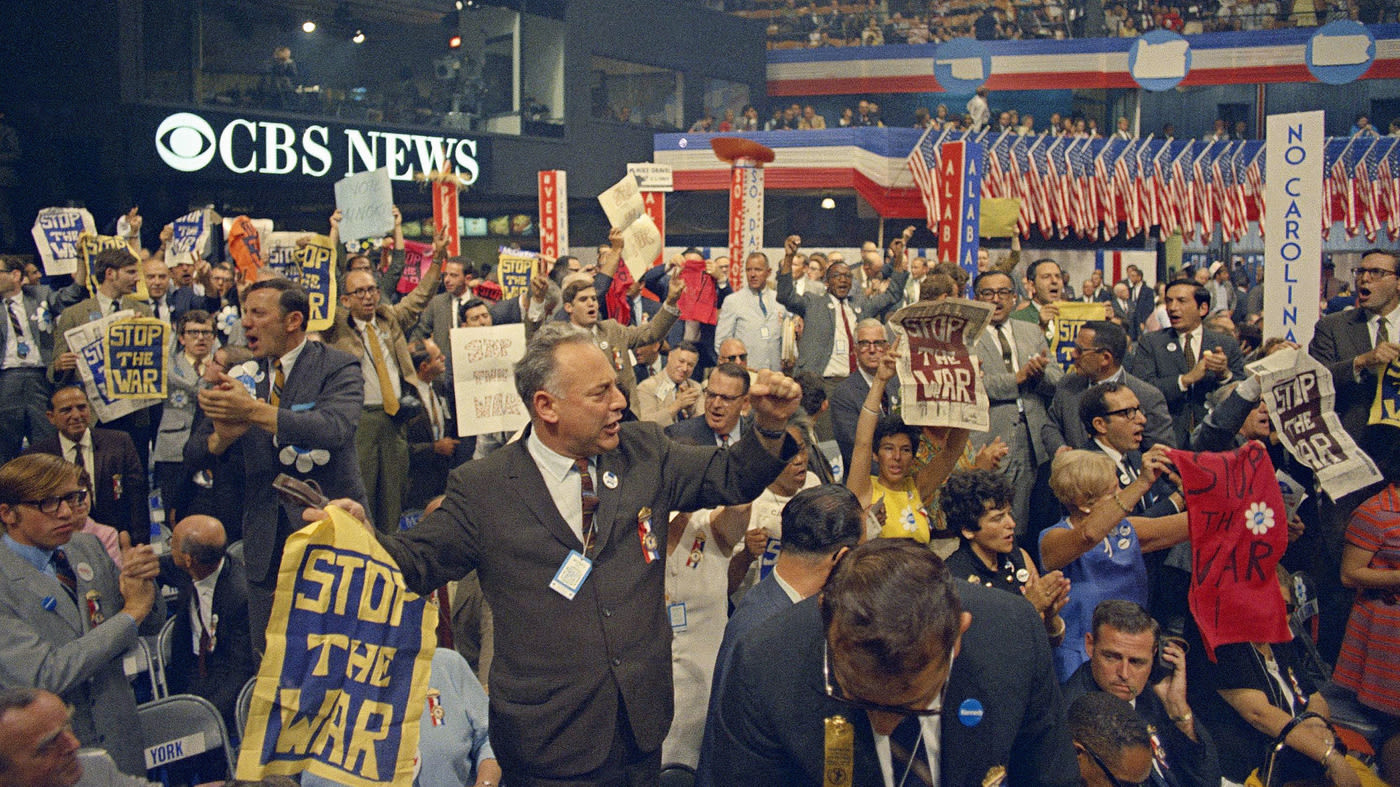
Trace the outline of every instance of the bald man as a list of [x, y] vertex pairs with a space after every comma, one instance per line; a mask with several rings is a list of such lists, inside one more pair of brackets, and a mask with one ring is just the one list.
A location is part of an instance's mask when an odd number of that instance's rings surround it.
[[226, 533], [219, 520], [206, 515], [192, 515], [178, 522], [172, 534], [171, 560], [178, 571], [179, 600], [174, 608], [171, 661], [167, 668], [167, 680], [172, 693], [190, 693], [206, 698], [221, 711], [229, 728], [234, 730], [234, 709], [239, 691], [256, 670], [249, 627], [246, 574], [241, 563], [226, 556]]

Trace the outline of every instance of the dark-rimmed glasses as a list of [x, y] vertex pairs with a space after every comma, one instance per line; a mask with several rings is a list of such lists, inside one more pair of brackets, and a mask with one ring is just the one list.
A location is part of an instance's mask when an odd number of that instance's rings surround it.
[[71, 509], [75, 509], [87, 502], [89, 492], [85, 489], [81, 489], [66, 494], [48, 497], [36, 500], [23, 500], [19, 503], [37, 508], [43, 514], [52, 515], [57, 513], [62, 503], [67, 503]]

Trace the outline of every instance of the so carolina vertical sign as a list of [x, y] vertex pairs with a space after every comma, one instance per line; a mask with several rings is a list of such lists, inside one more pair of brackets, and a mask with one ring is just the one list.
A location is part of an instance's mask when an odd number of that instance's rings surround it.
[[979, 143], [968, 141], [943, 143], [935, 187], [939, 189], [938, 262], [953, 261], [973, 276], [977, 274], [977, 255], [979, 243], [980, 205], [983, 153], [983, 148]]

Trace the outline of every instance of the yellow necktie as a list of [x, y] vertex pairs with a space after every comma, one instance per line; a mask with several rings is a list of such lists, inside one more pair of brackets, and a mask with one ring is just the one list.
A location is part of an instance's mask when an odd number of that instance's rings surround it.
[[279, 406], [280, 402], [280, 393], [285, 383], [284, 373], [279, 359], [273, 363], [274, 375], [273, 383], [269, 390], [269, 402], [275, 407]]
[[377, 331], [372, 323], [366, 326], [366, 332], [377, 376], [381, 389], [383, 401], [383, 409], [387, 415], [394, 416], [399, 410], [398, 398], [394, 393], [387, 370], [386, 360]]

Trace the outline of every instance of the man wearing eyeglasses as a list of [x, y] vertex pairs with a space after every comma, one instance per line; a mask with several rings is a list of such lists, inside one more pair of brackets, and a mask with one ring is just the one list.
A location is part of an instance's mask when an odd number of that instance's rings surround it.
[[1076, 699], [1069, 709], [1069, 723], [1073, 736], [1080, 783], [1084, 787], [1124, 787], [1144, 784], [1151, 777], [1153, 759], [1151, 737], [1147, 727], [1126, 701], [1105, 693], [1093, 693]]
[[1374, 248], [1364, 254], [1353, 273], [1358, 307], [1323, 317], [1316, 325], [1307, 351], [1331, 371], [1336, 392], [1336, 409], [1346, 430], [1365, 449], [1369, 411], [1375, 394], [1377, 377], [1389, 363], [1400, 357], [1400, 293], [1400, 281], [1397, 277], [1397, 252]]
[[201, 308], [185, 312], [179, 319], [177, 335], [180, 351], [173, 355], [169, 365], [168, 394], [162, 408], [153, 451], [156, 485], [160, 489], [167, 517], [166, 524], [171, 527], [182, 517], [195, 489], [190, 479], [193, 471], [186, 472], [183, 463], [183, 450], [192, 430], [197, 412], [197, 395], [214, 343], [214, 318]]
[[[137, 642], [142, 622], [156, 627], [164, 619], [163, 608], [150, 615], [158, 599], [153, 580], [160, 566], [149, 546], [133, 547], [123, 533], [123, 568], [119, 571], [95, 536], [79, 532], [83, 524], [74, 508], [85, 497], [75, 465], [48, 454], [24, 455], [0, 467], [0, 517], [5, 533], [0, 542], [0, 686], [34, 688], [52, 692], [72, 707], [71, 730], [81, 745], [106, 749], [125, 773], [145, 775], [145, 765], [133, 691], [122, 667], [122, 655]], [[15, 738], [0, 724], [0, 750]]]
[[852, 549], [834, 568], [824, 590], [737, 641], [706, 759], [712, 783], [725, 785], [846, 784], [874, 787], [946, 785], [1078, 785], [1079, 779], [1043, 624], [1032, 608], [1014, 596], [953, 579], [942, 562], [926, 548], [905, 539], [877, 539]]
[[355, 437], [361, 474], [373, 521], [381, 528], [397, 529], [401, 513], [405, 474], [410, 459], [405, 425], [414, 413], [399, 417], [405, 395], [417, 402], [414, 389], [420, 384], [405, 335], [412, 330], [438, 283], [443, 264], [436, 256], [417, 286], [396, 305], [381, 304], [381, 292], [372, 273], [362, 270], [349, 271], [342, 280], [340, 302], [333, 326], [324, 335], [325, 342], [360, 359], [364, 385], [364, 402]]
[[[843, 468], [849, 467], [858, 417], [874, 379], [874, 374], [889, 345], [888, 333], [885, 325], [874, 319], [865, 319], [856, 324], [857, 373], [850, 375], [832, 389], [829, 399], [833, 431], [842, 456]], [[898, 405], [899, 382], [896, 376], [887, 382], [881, 404], [881, 416], [886, 417], [894, 413]]]
[[747, 403], [751, 377], [744, 368], [732, 363], [723, 363], [712, 371], [703, 388], [704, 418], [687, 418], [666, 428], [666, 434], [673, 439], [706, 446], [731, 447], [751, 428], [752, 417], [742, 417]]
[[[1129, 486], [1142, 472], [1142, 446], [1147, 419], [1136, 393], [1122, 381], [1109, 381], [1091, 386], [1082, 394], [1077, 415], [1090, 438], [1084, 446], [1087, 450], [1102, 452], [1114, 461], [1120, 489]], [[1164, 474], [1134, 508], [1134, 515], [1152, 517], [1170, 515], [1185, 509], [1177, 503], [1180, 497], [1168, 475]]]
[[1175, 447], [1171, 419], [1163, 395], [1150, 384], [1127, 373], [1122, 364], [1128, 348], [1127, 336], [1124, 327], [1105, 321], [1089, 321], [1082, 326], [1075, 340], [1073, 373], [1066, 374], [1058, 385], [1048, 411], [1049, 420], [1040, 433], [1047, 453], [1053, 455], [1069, 449], [1087, 447], [1090, 437], [1079, 418], [1079, 404], [1086, 389], [1098, 383], [1110, 381], [1123, 383], [1136, 394], [1147, 421], [1142, 435], [1148, 449], [1159, 442]]
[[990, 430], [978, 438], [975, 450], [998, 436], [1009, 448], [1001, 467], [1015, 491], [1011, 513], [1017, 524], [1017, 537], [1025, 534], [1030, 518], [1030, 495], [1038, 466], [1050, 458], [1041, 438], [1043, 427], [1048, 421], [1047, 408], [1063, 375], [1059, 365], [1051, 362], [1044, 332], [1035, 323], [1011, 318], [1016, 299], [1012, 277], [993, 269], [978, 275], [973, 283], [974, 298], [995, 308], [988, 325], [977, 339], [975, 346], [990, 404]]

